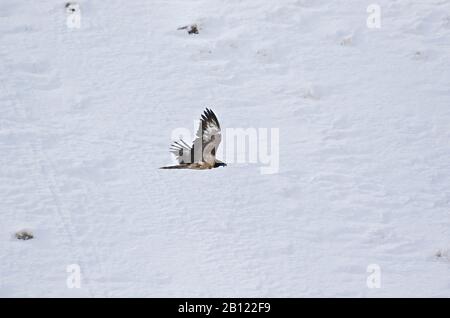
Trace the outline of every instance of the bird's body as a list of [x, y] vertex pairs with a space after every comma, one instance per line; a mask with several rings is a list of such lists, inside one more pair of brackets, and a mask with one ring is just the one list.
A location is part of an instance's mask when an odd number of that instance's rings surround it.
[[215, 168], [222, 166], [226, 166], [226, 164], [216, 159], [216, 151], [221, 141], [221, 131], [219, 122], [215, 114], [209, 109], [207, 107], [201, 117], [201, 122], [194, 141], [192, 147], [190, 147], [182, 140], [176, 141], [172, 143], [170, 151], [175, 155], [179, 163], [178, 165], [172, 166], [161, 167], [161, 169], [186, 169], [203, 170]]
[[187, 163], [171, 166], [167, 166], [159, 168], [161, 169], [190, 169], [199, 170], [212, 169], [213, 167], [213, 166], [205, 162], [198, 162], [200, 163], [195, 163], [185, 164]]

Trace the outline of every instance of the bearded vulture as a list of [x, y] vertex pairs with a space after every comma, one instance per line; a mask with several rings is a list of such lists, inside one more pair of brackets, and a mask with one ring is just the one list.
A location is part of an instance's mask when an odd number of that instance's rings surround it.
[[181, 139], [178, 141], [173, 142], [170, 148], [170, 152], [174, 154], [179, 164], [174, 166], [161, 167], [161, 169], [195, 169], [199, 170], [215, 168], [226, 165], [227, 164], [216, 159], [216, 151], [221, 141], [221, 131], [219, 122], [216, 116], [212, 110], [207, 108], [201, 116], [201, 121], [194, 141], [191, 148], [186, 142]]

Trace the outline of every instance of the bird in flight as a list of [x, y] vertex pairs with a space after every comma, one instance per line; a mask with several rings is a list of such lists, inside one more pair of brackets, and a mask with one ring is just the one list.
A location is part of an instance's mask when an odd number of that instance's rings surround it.
[[179, 164], [174, 166], [161, 167], [160, 169], [194, 169], [199, 170], [216, 168], [223, 166], [227, 166], [227, 164], [221, 161], [216, 159], [216, 152], [221, 141], [221, 130], [219, 122], [216, 116], [212, 110], [207, 108], [201, 116], [201, 119], [192, 148], [186, 142], [181, 139], [172, 143], [169, 151], [174, 154]]

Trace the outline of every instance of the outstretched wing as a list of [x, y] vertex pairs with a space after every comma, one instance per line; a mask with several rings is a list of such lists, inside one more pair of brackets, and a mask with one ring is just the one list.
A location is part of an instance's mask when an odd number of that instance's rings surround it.
[[175, 155], [177, 161], [181, 164], [192, 163], [194, 158], [193, 157], [193, 153], [192, 148], [187, 145], [181, 138], [179, 141], [176, 141], [171, 144], [170, 148], [170, 152]]
[[216, 116], [212, 110], [206, 108], [201, 117], [201, 121], [194, 141], [192, 147], [190, 147], [181, 139], [172, 143], [169, 151], [174, 154], [177, 160], [181, 164], [200, 162], [207, 162], [214, 166], [216, 151], [221, 141], [221, 131], [219, 122]]
[[[201, 121], [193, 145], [193, 150], [195, 159], [200, 158], [200, 160], [208, 163], [214, 165], [215, 159], [216, 151], [221, 141], [221, 130], [219, 122], [216, 116], [212, 110], [207, 108], [204, 112], [201, 117]], [[199, 160], [195, 160], [196, 162]]]

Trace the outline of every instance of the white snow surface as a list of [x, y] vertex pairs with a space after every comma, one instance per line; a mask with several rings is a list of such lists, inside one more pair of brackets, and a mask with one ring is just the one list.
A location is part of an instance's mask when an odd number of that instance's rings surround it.
[[[81, 28], [68, 28], [64, 1], [1, 0], [0, 13], [0, 297], [266, 297], [450, 297], [450, 0], [376, 0], [381, 9], [381, 29], [366, 27], [368, 1], [282, 0], [81, 1]], [[172, 162], [168, 149], [173, 129], [180, 127], [191, 129], [205, 107], [214, 109], [223, 127], [280, 128], [280, 172], [261, 175], [259, 164], [234, 164], [207, 171], [157, 169]], [[81, 288], [68, 288], [68, 265], [79, 264], [81, 271]], [[380, 266], [380, 288], [367, 288], [370, 263]], [[35, 237], [27, 241], [15, 239], [15, 232], [29, 228]], [[198, 35], [177, 28], [195, 23], [200, 27]]]

